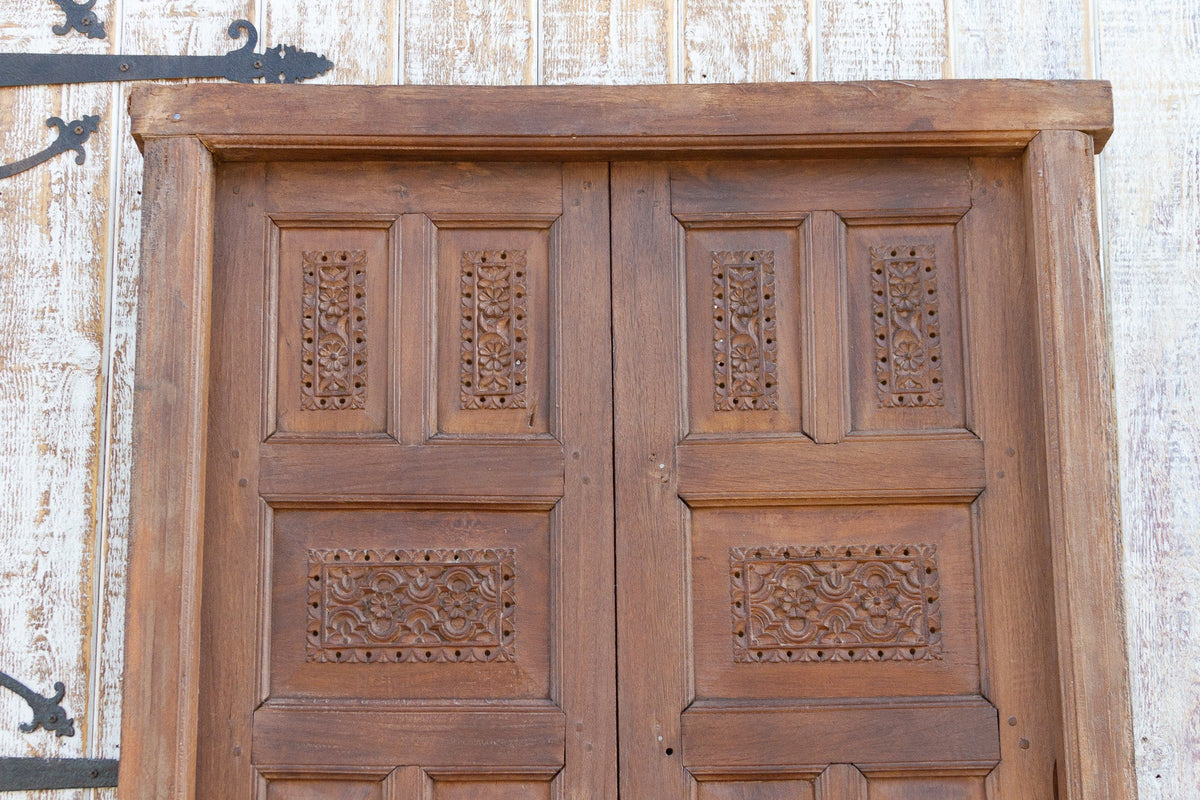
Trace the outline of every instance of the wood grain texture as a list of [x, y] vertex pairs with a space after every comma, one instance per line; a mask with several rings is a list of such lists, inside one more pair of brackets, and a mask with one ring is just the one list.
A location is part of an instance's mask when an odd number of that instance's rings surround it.
[[[80, 166], [71, 153], [0, 183], [0, 291], [6, 299], [0, 308], [0, 483], [6, 494], [0, 516], [0, 668], [42, 694], [52, 694], [55, 681], [66, 683], [65, 708], [75, 720], [75, 738], [60, 738], [41, 732], [21, 734], [16, 726], [31, 719], [28, 707], [8, 691], [0, 702], [0, 756], [74, 757], [95, 755], [96, 698], [89, 680], [96, 651], [99, 598], [103, 591], [98, 565], [102, 420], [100, 411], [104, 373], [105, 252], [107, 243], [110, 125], [106, 121], [86, 144], [87, 160]], [[50, 145], [57, 137], [46, 118], [56, 115], [66, 121], [108, 111], [113, 89], [105, 86], [31, 87], [0, 90], [0, 164], [23, 159]], [[12, 52], [104, 53], [112, 50], [110, 41], [53, 35], [51, 26], [63, 22], [63, 14], [52, 4], [28, 0], [13, 0], [0, 10], [0, 49]], [[23, 800], [62, 800], [84, 796], [80, 790], [16, 792]]]
[[[131, 84], [113, 86], [118, 98], [104, 113], [117, 128], [116, 141], [105, 155], [117, 172], [108, 191], [113, 216], [107, 261], [108, 283], [105, 337], [106, 381], [100, 407], [107, 426], [99, 441], [103, 453], [101, 541], [97, 556], [102, 590], [98, 596], [95, 671], [89, 678], [96, 688], [95, 755], [118, 758], [121, 730], [128, 545], [131, 524], [130, 517], [134, 394], [143, 172], [143, 156], [130, 137], [130, 120], [126, 112]], [[235, 0], [206, 1], [190, 0], [164, 9], [162, 4], [148, 0], [124, 0], [119, 21], [102, 12], [112, 42], [118, 51], [168, 54], [218, 54], [235, 47], [226, 31], [232, 19], [253, 17], [252, 4]], [[97, 790], [96, 797], [116, 798], [116, 789]]]
[[959, 78], [1016, 77], [1046, 79], [1071, 79], [1097, 76], [1092, 67], [1088, 25], [1089, 3], [1084, 0], [1011, 0], [1002, 4], [983, 0], [950, 0], [950, 32], [954, 59], [948, 76]]
[[945, 5], [943, 0], [844, 0], [816, 0], [816, 80], [930, 79], [948, 77]]
[[682, 30], [684, 66], [683, 81], [689, 83], [740, 83], [750, 81], [798, 81], [807, 78], [809, 69], [808, 0], [679, 0], [684, 9]]
[[[120, 797], [187, 800], [196, 762], [195, 742], [198, 683], [199, 609], [207, 403], [208, 337], [213, 189], [211, 156], [196, 139], [179, 139], [148, 146], [139, 298], [139, 355], [134, 414], [147, 425], [135, 434], [132, 497], [132, 553], [127, 600], [126, 652], [121, 752], [125, 763], [119, 786]], [[168, 335], [145, 335], [150, 331], [169, 331]]]
[[264, 25], [259, 34], [266, 47], [284, 43], [327, 56], [334, 62], [333, 70], [309, 82], [344, 84], [385, 84], [397, 82], [396, 68], [399, 43], [399, 0], [357, 0], [349, 13], [339, 13], [323, 0], [263, 0], [258, 5], [265, 6]]
[[404, 83], [450, 85], [491, 85], [532, 83], [536, 81], [536, 42], [532, 16], [533, 6], [524, 0], [404, 0]]
[[1061, 764], [1067, 797], [1120, 799], [1133, 796], [1133, 759], [1121, 585], [1120, 527], [1117, 506], [1111, 370], [1096, 228], [1092, 142], [1084, 133], [1046, 131], [1036, 137], [1025, 158], [1028, 239], [1037, 279], [1049, 504], [1049, 529], [1055, 577], [1055, 598], [1065, 754]]
[[1139, 791], [1143, 800], [1166, 800], [1200, 795], [1200, 619], [1200, 435], [1200, 380], [1194, 367], [1200, 328], [1200, 150], [1200, 50], [1197, 46], [1200, 6], [1195, 0], [1157, 0], [1132, 5], [1104, 0], [1096, 4], [1099, 73], [1114, 80], [1114, 99], [1123, 124], [1117, 149], [1101, 158], [1103, 217], [1113, 332], [1127, 608]]
[[542, 0], [540, 7], [540, 43], [541, 51], [540, 84], [623, 84], [664, 83], [670, 80], [669, 46], [672, 0]]

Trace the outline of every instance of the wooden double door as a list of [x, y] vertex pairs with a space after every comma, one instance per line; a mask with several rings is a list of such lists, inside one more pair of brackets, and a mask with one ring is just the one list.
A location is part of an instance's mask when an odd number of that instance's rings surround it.
[[199, 700], [198, 797], [273, 800], [628, 798], [632, 800], [883, 800], [1054, 797], [1061, 739], [1033, 279], [1027, 257], [1019, 157], [577, 163], [232, 163], [217, 171]]

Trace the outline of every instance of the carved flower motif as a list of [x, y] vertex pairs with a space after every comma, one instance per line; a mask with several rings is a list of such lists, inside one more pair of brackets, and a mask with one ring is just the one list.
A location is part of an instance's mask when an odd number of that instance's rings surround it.
[[477, 615], [479, 604], [479, 600], [467, 591], [448, 590], [443, 593], [439, 600], [439, 604], [445, 616], [451, 620], [461, 619], [466, 620], [473, 620]]
[[511, 300], [507, 285], [502, 281], [485, 281], [481, 280], [478, 287], [478, 310], [481, 315], [492, 318], [501, 317], [507, 314], [511, 306]]
[[909, 312], [915, 310], [920, 303], [920, 283], [915, 280], [904, 279], [891, 282], [889, 289], [889, 294], [893, 308], [903, 312]]
[[319, 293], [319, 304], [323, 314], [328, 319], [335, 320], [347, 313], [349, 306], [349, 293], [347, 284], [343, 281], [336, 281], [322, 284]]
[[759, 310], [759, 300], [757, 286], [754, 282], [742, 283], [731, 282], [729, 289], [729, 303], [730, 313], [737, 317], [748, 318], [755, 316]]
[[860, 601], [862, 607], [867, 614], [873, 617], [887, 617], [892, 610], [899, 607], [899, 599], [896, 591], [885, 586], [869, 587], [864, 591]]
[[893, 353], [893, 358], [896, 366], [900, 371], [913, 372], [921, 368], [925, 361], [925, 355], [924, 350], [918, 342], [910, 340], [902, 340], [896, 344]]
[[735, 341], [730, 350], [730, 357], [733, 373], [738, 376], [757, 372], [759, 365], [759, 352], [757, 346], [751, 341], [747, 339], [742, 341]]
[[322, 340], [318, 353], [318, 361], [323, 372], [328, 375], [339, 376], [345, 373], [349, 365], [349, 350], [340, 338], [330, 337]]
[[365, 602], [367, 614], [373, 618], [390, 620], [394, 618], [399, 610], [401, 603], [400, 597], [395, 592], [379, 592], [366, 595]]
[[478, 350], [478, 362], [481, 372], [496, 373], [503, 371], [509, 364], [511, 360], [511, 351], [507, 341], [499, 335], [493, 334], [480, 338]]
[[808, 588], [807, 582], [800, 575], [788, 575], [781, 580], [778, 587], [774, 593], [774, 597], [780, 610], [789, 618], [795, 619], [805, 616], [806, 612], [814, 607], [816, 599], [815, 593]]

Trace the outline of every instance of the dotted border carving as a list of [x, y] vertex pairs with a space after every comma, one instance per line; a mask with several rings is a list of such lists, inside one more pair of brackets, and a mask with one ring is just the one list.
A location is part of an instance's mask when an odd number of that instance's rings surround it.
[[927, 544], [901, 544], [811, 547], [734, 547], [729, 550], [733, 629], [733, 661], [743, 663], [799, 661], [923, 661], [943, 658], [936, 546]]
[[769, 410], [778, 408], [778, 386], [776, 359], [777, 346], [774, 266], [774, 252], [769, 250], [748, 251], [712, 251], [714, 346], [714, 404], [717, 411], [746, 410]]
[[464, 251], [461, 258], [461, 349], [460, 408], [465, 409], [526, 408], [527, 343], [526, 250], [489, 250], [484, 251]]
[[405, 550], [309, 549], [306, 650], [309, 662], [515, 662], [515, 551], [511, 549], [427, 549]]
[[879, 407], [921, 407], [942, 406], [944, 401], [937, 277], [934, 246], [930, 245], [898, 245], [870, 248], [877, 398]]
[[366, 252], [362, 250], [347, 251], [302, 251], [303, 283], [301, 325], [301, 410], [341, 410], [365, 408], [367, 375]]

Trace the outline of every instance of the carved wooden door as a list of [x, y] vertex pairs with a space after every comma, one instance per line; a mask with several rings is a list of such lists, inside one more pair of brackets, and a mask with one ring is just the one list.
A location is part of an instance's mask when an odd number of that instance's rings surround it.
[[612, 168], [620, 779], [623, 798], [910, 800], [1057, 796], [1055, 749], [1059, 736], [1052, 584], [1046, 514], [1034, 278], [1025, 254], [1021, 162], [1014, 158], [613, 164]]
[[603, 797], [615, 794], [615, 699], [607, 165], [273, 164], [227, 165], [218, 176], [216, 207], [198, 759], [198, 797], [220, 800], [550, 798], [552, 781], [569, 797]]

